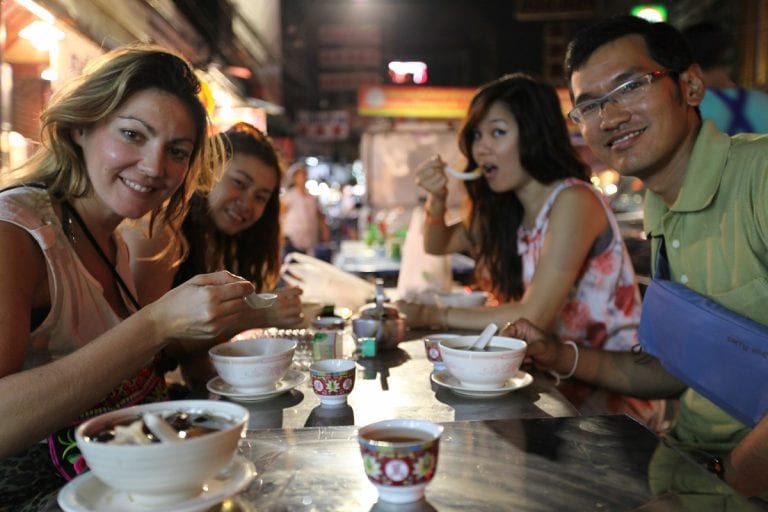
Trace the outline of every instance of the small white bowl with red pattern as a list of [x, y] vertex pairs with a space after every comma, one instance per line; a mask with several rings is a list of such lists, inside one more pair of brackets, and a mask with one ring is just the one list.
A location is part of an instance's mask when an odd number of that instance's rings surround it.
[[347, 397], [351, 392], [355, 384], [356, 366], [355, 361], [344, 359], [325, 359], [313, 363], [309, 369], [313, 390], [320, 400], [322, 406], [331, 407], [343, 407], [347, 401]]

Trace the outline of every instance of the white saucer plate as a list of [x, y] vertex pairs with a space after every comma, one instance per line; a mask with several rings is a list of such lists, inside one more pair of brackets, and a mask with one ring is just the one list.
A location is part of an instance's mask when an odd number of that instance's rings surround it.
[[502, 387], [491, 389], [477, 389], [464, 386], [455, 377], [446, 370], [444, 371], [436, 371], [431, 374], [431, 380], [442, 387], [446, 387], [459, 396], [471, 398], [493, 398], [505, 395], [510, 392], [527, 386], [533, 381], [533, 377], [528, 373], [520, 370], [515, 376], [507, 380]]
[[285, 376], [277, 382], [274, 388], [258, 392], [246, 392], [240, 391], [226, 383], [221, 377], [215, 377], [207, 382], [207, 389], [212, 393], [229, 398], [235, 401], [244, 402], [254, 402], [263, 401], [274, 397], [289, 391], [304, 382], [308, 377], [306, 373], [297, 370], [289, 369]]
[[205, 482], [200, 494], [177, 503], [154, 506], [136, 502], [130, 493], [113, 489], [101, 481], [90, 471], [78, 476], [62, 488], [58, 495], [58, 503], [64, 512], [89, 512], [104, 511], [121, 512], [148, 511], [155, 512], [172, 510], [176, 512], [195, 512], [208, 510], [249, 485], [256, 473], [253, 463], [240, 456], [235, 456], [229, 466], [217, 475]]

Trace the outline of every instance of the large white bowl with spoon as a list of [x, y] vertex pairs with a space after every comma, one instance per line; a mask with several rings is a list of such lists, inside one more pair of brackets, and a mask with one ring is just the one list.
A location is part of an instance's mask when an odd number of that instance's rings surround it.
[[524, 358], [527, 345], [525, 341], [515, 338], [500, 336], [492, 336], [484, 351], [469, 350], [473, 343], [477, 340], [478, 336], [461, 336], [453, 338], [444, 338], [439, 341], [440, 352], [447, 370], [466, 387], [476, 389], [494, 389], [502, 387], [506, 381], [516, 375]]
[[[96, 477], [111, 488], [130, 494], [132, 501], [152, 506], [178, 502], [200, 493], [206, 480], [212, 478], [232, 461], [248, 422], [248, 410], [237, 404], [215, 400], [181, 400], [138, 405], [106, 413], [84, 422], [74, 431], [77, 445], [91, 470]], [[179, 434], [176, 439], [161, 441], [144, 422], [145, 414], [166, 423], [166, 427]]]

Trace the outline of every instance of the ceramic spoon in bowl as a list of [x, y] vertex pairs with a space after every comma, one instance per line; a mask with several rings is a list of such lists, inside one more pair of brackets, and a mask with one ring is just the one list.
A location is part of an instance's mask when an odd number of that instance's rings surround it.
[[183, 442], [174, 428], [160, 416], [152, 413], [145, 413], [142, 417], [144, 423], [149, 430], [153, 434], [163, 443], [174, 443]]
[[477, 339], [469, 348], [470, 351], [484, 351], [487, 345], [491, 339], [498, 329], [495, 323], [491, 323], [485, 328]]
[[446, 173], [456, 179], [464, 181], [469, 181], [474, 180], [480, 178], [483, 174], [482, 169], [476, 168], [468, 172], [461, 172], [451, 167], [446, 165], [444, 169]]

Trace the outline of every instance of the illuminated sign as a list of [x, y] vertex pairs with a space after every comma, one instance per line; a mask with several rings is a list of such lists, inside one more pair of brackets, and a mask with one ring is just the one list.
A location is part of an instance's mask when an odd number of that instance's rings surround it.
[[632, 8], [630, 12], [631, 15], [645, 19], [651, 22], [666, 22], [668, 18], [667, 14], [667, 10], [665, 6], [661, 4], [645, 4], [643, 5], [638, 5]]
[[462, 119], [466, 114], [470, 101], [477, 90], [473, 88], [399, 86], [372, 86], [363, 86], [358, 89], [358, 113], [363, 116], [402, 117], [444, 119]]
[[400, 84], [411, 82], [418, 85], [426, 83], [428, 79], [428, 67], [424, 62], [416, 61], [393, 61], [388, 63], [388, 73], [393, 83]]

